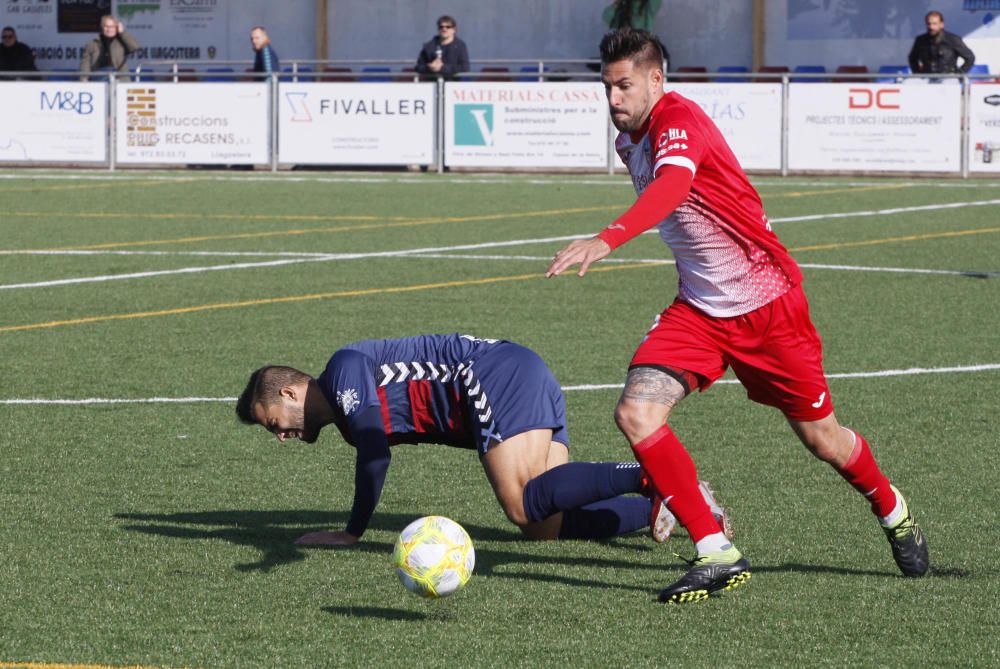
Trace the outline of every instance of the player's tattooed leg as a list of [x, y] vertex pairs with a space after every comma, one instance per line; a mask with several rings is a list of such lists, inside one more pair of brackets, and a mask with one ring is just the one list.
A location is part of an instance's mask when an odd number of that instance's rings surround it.
[[676, 405], [679, 401], [685, 397], [688, 391], [681, 382], [666, 372], [656, 368], [648, 367], [636, 367], [629, 370], [622, 396], [620, 402], [649, 402], [664, 405], [669, 409]]

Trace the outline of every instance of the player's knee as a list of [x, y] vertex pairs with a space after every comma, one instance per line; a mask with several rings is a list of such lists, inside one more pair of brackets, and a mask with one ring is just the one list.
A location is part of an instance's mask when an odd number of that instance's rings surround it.
[[522, 503], [518, 503], [505, 500], [501, 502], [501, 506], [506, 516], [510, 522], [516, 525], [524, 531], [527, 526], [531, 525], [532, 521], [527, 516]]
[[834, 465], [840, 465], [847, 461], [851, 453], [853, 436], [849, 432], [842, 430], [839, 426], [823, 427], [816, 429], [811, 429], [803, 432], [799, 435], [803, 443], [810, 452], [819, 459]]
[[624, 435], [633, 443], [641, 440], [664, 425], [669, 415], [669, 408], [661, 405], [650, 406], [649, 403], [636, 403], [625, 401], [620, 401], [615, 410], [615, 422]]

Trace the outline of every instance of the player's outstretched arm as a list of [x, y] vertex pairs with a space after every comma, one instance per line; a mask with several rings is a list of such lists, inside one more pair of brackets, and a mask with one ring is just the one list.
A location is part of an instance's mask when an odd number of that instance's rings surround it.
[[598, 237], [585, 240], [575, 240], [558, 252], [545, 273], [546, 279], [558, 275], [567, 269], [578, 263], [581, 265], [577, 275], [583, 277], [592, 264], [608, 256], [612, 249], [605, 241]]
[[323, 531], [310, 533], [302, 536], [294, 543], [301, 545], [347, 546], [357, 543], [363, 534], [378, 503], [391, 458], [388, 442], [382, 423], [379, 407], [370, 407], [353, 419], [351, 425], [351, 439], [357, 450], [354, 501], [347, 527], [342, 531]]
[[558, 252], [544, 275], [548, 278], [559, 274], [577, 263], [581, 265], [578, 275], [583, 276], [591, 264], [608, 256], [612, 251], [633, 238], [657, 225], [679, 206], [687, 197], [691, 188], [693, 173], [690, 168], [668, 164], [660, 168], [655, 179], [628, 210], [594, 238], [574, 241]]

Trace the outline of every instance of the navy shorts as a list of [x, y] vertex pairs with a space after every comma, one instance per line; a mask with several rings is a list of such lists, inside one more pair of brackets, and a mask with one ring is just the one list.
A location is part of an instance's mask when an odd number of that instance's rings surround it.
[[462, 392], [478, 452], [482, 455], [493, 445], [525, 432], [537, 429], [549, 429], [553, 431], [553, 441], [569, 446], [564, 395], [552, 372], [535, 352], [516, 343], [502, 342], [475, 360], [460, 382], [463, 386]]

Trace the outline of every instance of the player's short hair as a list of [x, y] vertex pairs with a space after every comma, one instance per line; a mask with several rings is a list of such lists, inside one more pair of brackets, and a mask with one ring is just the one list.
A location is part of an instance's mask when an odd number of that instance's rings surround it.
[[945, 21], [943, 14], [939, 11], [933, 10], [928, 12], [925, 16], [925, 22], [935, 15], [943, 24]]
[[661, 43], [657, 36], [645, 30], [627, 27], [608, 32], [603, 37], [600, 44], [601, 62], [606, 64], [623, 60], [631, 60], [635, 67], [662, 67], [665, 56]]
[[260, 25], [258, 25], [251, 28], [250, 33], [252, 33], [256, 31], [260, 31], [261, 32], [266, 36], [267, 36], [267, 32], [265, 28]]
[[448, 15], [441, 15], [437, 20], [437, 25], [444, 23], [449, 24], [457, 28], [457, 22], [452, 16]]
[[236, 413], [241, 422], [248, 424], [257, 424], [254, 409], [257, 404], [268, 406], [275, 404], [279, 401], [281, 389], [290, 385], [306, 382], [312, 378], [308, 375], [291, 367], [271, 365], [262, 367], [252, 373], [246, 387], [239, 397], [236, 406]]

